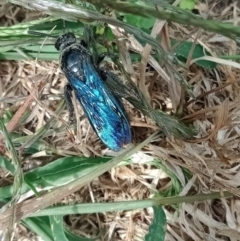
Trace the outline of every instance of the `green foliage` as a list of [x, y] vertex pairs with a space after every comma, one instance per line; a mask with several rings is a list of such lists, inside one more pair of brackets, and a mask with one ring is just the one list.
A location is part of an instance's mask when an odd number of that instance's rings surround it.
[[49, 217], [45, 216], [47, 217], [35, 217], [27, 218], [22, 221], [25, 226], [26, 226], [34, 232], [39, 236], [45, 241], [53, 241], [51, 229], [50, 224]]
[[181, 192], [183, 187], [182, 186], [180, 181], [172, 171], [167, 168], [166, 167], [160, 160], [156, 159], [157, 160], [152, 161], [152, 165], [156, 167], [160, 170], [161, 170], [168, 175], [169, 178], [171, 178], [171, 185], [166, 189], [162, 192], [156, 194], [157, 196], [166, 197], [176, 196]]
[[194, 9], [195, 5], [197, 0], [181, 0], [179, 4], [179, 7], [182, 9], [186, 10], [190, 10]]
[[153, 26], [156, 20], [155, 18], [146, 18], [130, 14], [124, 14], [123, 17], [123, 21], [131, 25], [141, 29], [145, 31], [146, 32], [150, 33], [150, 31], [149, 31]]
[[154, 217], [152, 223], [149, 227], [148, 233], [145, 237], [145, 241], [163, 241], [165, 240], [166, 228], [166, 216], [162, 208], [163, 207], [153, 207], [154, 213]]
[[55, 215], [53, 216], [49, 216], [50, 224], [50, 225], [52, 232], [53, 240], [56, 241], [60, 240], [63, 241], [68, 241], [68, 240], [65, 235], [64, 231], [63, 222], [63, 217], [58, 215], [59, 216]]
[[0, 156], [0, 167], [3, 168], [13, 174], [14, 174], [15, 170], [15, 166], [9, 161], [10, 160], [2, 156]]
[[31, 229], [34, 232], [45, 241], [94, 241], [97, 239], [95, 238], [88, 238], [80, 237], [71, 232], [65, 228], [65, 226], [63, 222], [63, 217], [61, 216], [46, 216], [44, 217], [33, 217], [27, 218], [22, 221], [24, 225]]
[[[193, 44], [194, 43], [187, 41], [185, 41], [179, 45], [174, 51], [176, 55], [181, 61], [185, 62], [188, 56], [190, 51]], [[209, 52], [205, 51], [204, 51], [203, 47], [200, 44], [196, 44], [192, 55], [192, 59], [196, 59], [205, 56], [211, 56]], [[217, 64], [215, 62], [204, 60], [199, 60], [195, 62], [198, 65], [205, 68], [212, 68], [210, 69], [216, 68]], [[172, 45], [173, 45], [177, 42], [174, 40], [172, 40]]]
[[[31, 59], [36, 59], [50, 61], [59, 59], [59, 52], [55, 49], [54, 44], [56, 40], [55, 38], [48, 38], [36, 36], [31, 36], [28, 34], [28, 30], [37, 31], [47, 34], [51, 34], [52, 29], [53, 30], [52, 34], [56, 37], [62, 34], [63, 24], [63, 20], [52, 17], [48, 17], [40, 20], [37, 20], [26, 23], [22, 23], [14, 25], [10, 27], [0, 27], [0, 59], [14, 60]], [[83, 23], [79, 22], [72, 22], [66, 21], [66, 27], [68, 31], [74, 32], [77, 37], [82, 36], [83, 32]], [[43, 46], [40, 45], [45, 41]]]
[[[46, 165], [42, 167], [39, 167], [25, 174], [24, 177], [25, 181], [22, 186], [21, 190], [21, 194], [25, 193], [33, 188], [30, 187], [40, 187], [44, 190], [50, 189], [54, 187], [58, 187], [66, 184], [70, 182], [75, 179], [85, 175], [90, 172], [95, 168], [100, 165], [110, 160], [110, 158], [96, 158], [74, 157], [65, 157], [57, 160]], [[10, 186], [0, 187], [0, 199], [8, 198], [12, 196], [13, 186], [9, 185]], [[9, 162], [3, 158], [1, 163], [2, 167], [7, 165], [8, 169], [12, 169], [11, 165], [9, 167]]]
[[[0, 130], [1, 136], [4, 141], [5, 147], [11, 156], [11, 158], [13, 165], [12, 165], [6, 160], [2, 156], [2, 161], [0, 164], [3, 164], [5, 168], [9, 169], [10, 173], [14, 171], [14, 181], [12, 187], [12, 196], [11, 194], [12, 199], [9, 202], [9, 206], [15, 206], [20, 197], [20, 191], [24, 180], [23, 177], [23, 173], [21, 167], [21, 162], [12, 142], [9, 134], [2, 119], [0, 117]], [[5, 208], [6, 207], [2, 207], [0, 211], [1, 213]], [[14, 223], [13, 219], [11, 224], [9, 225], [13, 225]], [[2, 198], [5, 199], [5, 197]]]

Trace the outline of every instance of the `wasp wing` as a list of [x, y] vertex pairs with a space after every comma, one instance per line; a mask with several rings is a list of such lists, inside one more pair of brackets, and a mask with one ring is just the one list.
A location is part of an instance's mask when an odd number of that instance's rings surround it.
[[[91, 125], [101, 140], [111, 149], [118, 152], [124, 144], [131, 142], [131, 131], [129, 123], [122, 108], [112, 93], [108, 91], [101, 78], [89, 55], [80, 51], [71, 51], [65, 58], [66, 65], [62, 66], [64, 72], [85, 112], [85, 113], [88, 118]], [[67, 60], [71, 60], [69, 64]]]

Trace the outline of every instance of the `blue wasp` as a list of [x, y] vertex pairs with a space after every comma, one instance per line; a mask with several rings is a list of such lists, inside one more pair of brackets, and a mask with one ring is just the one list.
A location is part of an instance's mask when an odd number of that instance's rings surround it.
[[[103, 60], [103, 55], [99, 56], [97, 61], [94, 61], [92, 53], [87, 48], [87, 43], [83, 40], [79, 43], [77, 43], [75, 35], [69, 32], [59, 36], [55, 44], [55, 48], [61, 52], [60, 57], [60, 62], [61, 68], [69, 83], [64, 87], [64, 94], [68, 108], [70, 121], [71, 119], [72, 121], [74, 109], [71, 98], [72, 96], [72, 91], [74, 91], [76, 96], [82, 107], [93, 129], [104, 144], [114, 151], [119, 151], [124, 145], [129, 143], [132, 141], [131, 128], [123, 107], [121, 101], [119, 101], [113, 93], [108, 90], [104, 83], [108, 76], [108, 71], [99, 67], [100, 62]], [[41, 34], [30, 30], [29, 33], [41, 35]], [[113, 77], [113, 72], [109, 74]]]

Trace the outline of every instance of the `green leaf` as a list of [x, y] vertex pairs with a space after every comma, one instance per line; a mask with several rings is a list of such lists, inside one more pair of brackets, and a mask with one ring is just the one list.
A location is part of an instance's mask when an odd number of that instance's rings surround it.
[[4, 124], [6, 124], [13, 118], [14, 114], [12, 111], [8, 110], [6, 110], [4, 114], [4, 119], [3, 120]]
[[15, 173], [15, 168], [13, 164], [6, 158], [2, 156], [0, 156], [0, 167], [1, 167], [7, 170], [13, 174]]
[[59, 60], [59, 53], [44, 53], [40, 51], [39, 55], [38, 52], [24, 51], [24, 53], [29, 57], [27, 58], [22, 55], [21, 55], [15, 51], [9, 51], [7, 52], [0, 53], [0, 60], [21, 60], [25, 59], [30, 60], [32, 59], [33, 60], [37, 58], [39, 59], [37, 60], [50, 61], [55, 60]]
[[[36, 190], [32, 188], [38, 186], [44, 189], [49, 189], [53, 187], [60, 186], [64, 185], [80, 177], [85, 175], [102, 164], [107, 162], [112, 158], [96, 158], [74, 157], [64, 157], [48, 164], [42, 167], [39, 167], [28, 173], [24, 176], [25, 181], [22, 186], [21, 190], [21, 194], [25, 193], [31, 189], [37, 194]], [[13, 189], [12, 184], [8, 186], [2, 187], [0, 189], [0, 198], [7, 198], [12, 196]]]
[[154, 213], [154, 217], [152, 223], [149, 227], [149, 229], [148, 233], [145, 237], [145, 241], [163, 241], [165, 240], [166, 228], [166, 216], [162, 208], [163, 207], [157, 206], [159, 207], [153, 207]]
[[196, 1], [197, 0], [181, 0], [180, 4], [179, 2], [179, 7], [182, 9], [186, 10], [190, 10], [194, 9]]
[[58, 215], [60, 216], [51, 216], [37, 217], [33, 217], [27, 218], [22, 221], [25, 226], [26, 226], [34, 232], [45, 241], [94, 241], [98, 239], [98, 237], [94, 238], [87, 238], [78, 236], [66, 229], [63, 223], [63, 216]]
[[30, 180], [41, 180], [41, 186], [59, 186], [64, 185], [77, 178], [84, 175], [89, 172], [93, 169], [102, 164], [110, 160], [112, 158], [95, 158], [75, 157], [64, 157], [46, 165], [42, 167], [40, 167], [29, 173], [25, 176]]
[[[52, 33], [53, 35], [55, 31], [56, 31], [61, 34], [63, 31], [63, 23], [62, 19], [60, 19], [55, 21], [49, 22], [41, 23], [37, 25], [32, 26], [28, 29], [30, 30], [39, 31], [51, 31], [54, 27], [54, 29]], [[73, 22], [65, 21], [66, 29], [67, 31], [76, 33], [77, 32], [81, 34], [83, 33], [83, 26], [84, 26], [82, 22]]]
[[52, 237], [52, 232], [50, 226], [49, 217], [30, 217], [32, 218], [27, 218], [22, 221], [25, 226], [26, 226], [34, 232], [39, 236], [45, 241], [54, 241]]
[[39, 196], [39, 194], [37, 190], [33, 184], [34, 183], [30, 182], [25, 176], [24, 180], [26, 185], [34, 192], [36, 196]]
[[[185, 62], [188, 56], [191, 49], [193, 43], [188, 41], [185, 41], [179, 45], [175, 50], [175, 53], [179, 60], [183, 61]], [[206, 56], [211, 56], [209, 52], [205, 51], [204, 51], [203, 47], [199, 44], [196, 44], [193, 52], [192, 59], [194, 59], [202, 57], [208, 55]], [[208, 68], [212, 68], [210, 69], [216, 68], [217, 64], [215, 62], [204, 60], [200, 60], [196, 62], [196, 64], [202, 67]], [[172, 45], [173, 46], [178, 42], [175, 40], [174, 40], [171, 41]]]
[[65, 235], [64, 231], [63, 222], [63, 216], [57, 215], [53, 215], [55, 216], [49, 216], [51, 231], [52, 229], [52, 234], [54, 241], [60, 241], [58, 240], [64, 241], [68, 241], [68, 240]]
[[147, 33], [152, 28], [156, 20], [154, 19], [156, 18], [145, 18], [143, 17], [130, 14], [124, 14], [123, 22], [125, 22], [129, 24], [137, 27], [141, 29], [146, 31]]
[[[13, 185], [9, 185], [7, 186], [1, 187], [0, 190], [0, 199], [6, 199], [10, 197], [12, 197], [13, 193]], [[26, 193], [28, 190], [29, 192], [29, 187], [24, 181], [21, 188], [21, 194]]]
[[31, 51], [39, 53], [38, 52], [46, 53], [45, 52], [50, 54], [52, 53], [56, 54], [57, 52], [59, 56], [59, 53], [54, 46], [54, 44], [47, 45], [45, 43], [43, 46], [35, 45], [27, 46], [23, 48], [28, 51], [26, 51], [27, 53]]
[[174, 173], [159, 160], [158, 159], [154, 159], [156, 160], [152, 161], [152, 165], [153, 165], [157, 168], [161, 170], [165, 173], [166, 173], [169, 178], [171, 178], [171, 184], [167, 189], [163, 189], [165, 190], [158, 193], [160, 194], [155, 194], [163, 197], [168, 197], [177, 196], [182, 190], [182, 186], [180, 181]]

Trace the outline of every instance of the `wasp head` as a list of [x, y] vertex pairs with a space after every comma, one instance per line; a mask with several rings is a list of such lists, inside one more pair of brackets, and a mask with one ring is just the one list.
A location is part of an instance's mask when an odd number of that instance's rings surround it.
[[74, 34], [72, 33], [67, 33], [62, 35], [57, 39], [57, 40], [55, 44], [55, 48], [59, 51], [63, 51], [65, 48], [75, 43], [76, 43], [76, 38]]

